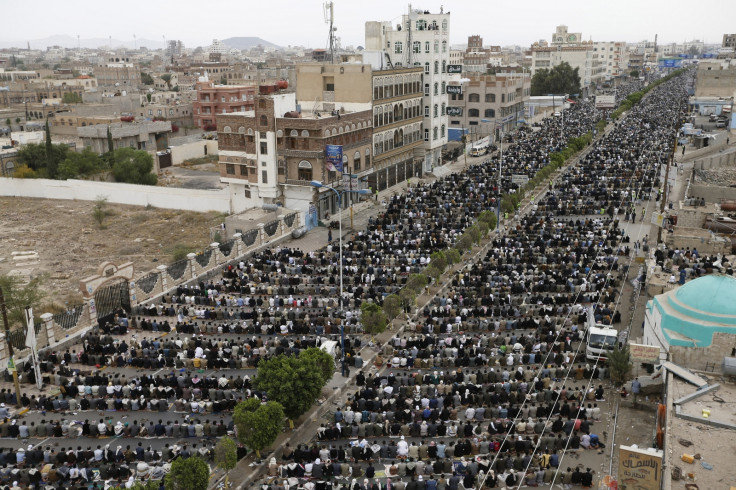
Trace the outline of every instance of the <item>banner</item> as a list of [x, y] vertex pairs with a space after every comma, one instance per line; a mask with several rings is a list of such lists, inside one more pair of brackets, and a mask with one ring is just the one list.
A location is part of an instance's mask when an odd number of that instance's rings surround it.
[[454, 107], [450, 106], [452, 107], [447, 107], [446, 112], [447, 116], [462, 116], [463, 112], [463, 108], [461, 107]]
[[342, 145], [331, 145], [327, 144], [325, 150], [326, 158], [325, 158], [327, 167], [330, 171], [334, 171], [343, 172], [343, 162]]
[[447, 87], [446, 85], [446, 90], [447, 94], [462, 94], [462, 86], [460, 85], [448, 85]]
[[462, 73], [462, 65], [447, 65], [447, 73], [450, 74], [458, 73]]

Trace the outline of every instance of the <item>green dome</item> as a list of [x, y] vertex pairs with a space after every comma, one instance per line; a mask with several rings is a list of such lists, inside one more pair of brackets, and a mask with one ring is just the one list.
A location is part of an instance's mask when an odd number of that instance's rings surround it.
[[736, 278], [726, 275], [717, 275], [708, 275], [688, 282], [676, 290], [675, 295], [678, 301], [687, 306], [693, 309], [718, 315], [736, 315]]

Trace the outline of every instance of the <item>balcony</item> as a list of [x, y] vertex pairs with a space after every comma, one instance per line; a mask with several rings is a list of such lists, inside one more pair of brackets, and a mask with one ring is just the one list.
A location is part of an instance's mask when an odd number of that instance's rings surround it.
[[288, 179], [286, 179], [285, 183], [286, 185], [307, 186], [311, 186], [311, 181], [309, 180]]

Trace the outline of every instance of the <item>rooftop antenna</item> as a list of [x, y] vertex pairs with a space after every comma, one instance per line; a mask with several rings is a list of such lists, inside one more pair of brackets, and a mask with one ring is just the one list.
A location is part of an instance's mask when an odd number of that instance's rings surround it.
[[81, 35], [77, 34], [78, 44], [78, 51], [81, 51], [81, 47], [80, 36]]
[[408, 7], [408, 27], [407, 25], [408, 35], [407, 48], [406, 52], [407, 52], [408, 61], [407, 66], [410, 67], [412, 66], [412, 29], [411, 31], [412, 23], [412, 14], [411, 5], [409, 2]]
[[134, 42], [134, 49], [137, 50], [137, 39], [135, 34], [133, 34]]
[[109, 47], [111, 51], [113, 50], [111, 36], [109, 36]]
[[328, 38], [330, 63], [334, 63], [335, 59], [335, 40], [334, 33], [337, 29], [334, 25], [334, 3], [330, 1], [324, 4], [324, 13], [325, 23], [329, 24], [329, 34]]

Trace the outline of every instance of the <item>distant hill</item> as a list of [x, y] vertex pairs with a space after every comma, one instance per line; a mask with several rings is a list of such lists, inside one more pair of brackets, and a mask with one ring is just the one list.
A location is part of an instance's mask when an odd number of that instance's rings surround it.
[[260, 44], [264, 47], [281, 48], [277, 45], [262, 39], [258, 37], [230, 37], [232, 38], [223, 39], [222, 43], [230, 47], [241, 50], [254, 48]]
[[32, 49], [37, 49], [44, 50], [48, 47], [56, 45], [70, 49], [78, 48], [78, 43], [83, 48], [87, 48], [92, 49], [109, 47], [111, 41], [113, 49], [123, 47], [133, 49], [135, 46], [140, 47], [144, 46], [150, 49], [161, 49], [164, 45], [162, 40], [158, 41], [154, 41], [140, 38], [136, 40], [131, 39], [126, 41], [106, 38], [82, 38], [78, 40], [76, 37], [65, 35], [52, 35], [41, 39], [14, 41], [0, 41], [0, 48], [26, 48], [29, 42]]

